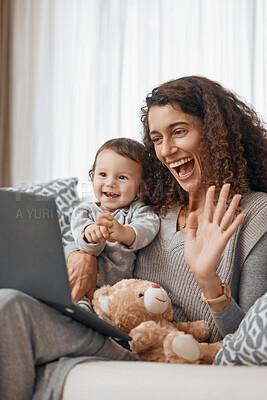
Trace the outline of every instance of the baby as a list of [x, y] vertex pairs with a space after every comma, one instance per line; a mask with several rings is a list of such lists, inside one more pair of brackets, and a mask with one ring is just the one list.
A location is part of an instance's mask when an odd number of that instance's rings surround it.
[[108, 141], [101, 146], [96, 155], [93, 166], [89, 173], [93, 186], [94, 193], [98, 202], [86, 202], [76, 207], [72, 215], [71, 226], [74, 239], [78, 248], [98, 257], [98, 272], [97, 287], [108, 284], [112, 285], [122, 279], [131, 278], [136, 257], [135, 252], [152, 242], [159, 230], [159, 218], [148, 206], [144, 205], [138, 197], [143, 180], [144, 148], [142, 144], [134, 140], [126, 138], [116, 138]]

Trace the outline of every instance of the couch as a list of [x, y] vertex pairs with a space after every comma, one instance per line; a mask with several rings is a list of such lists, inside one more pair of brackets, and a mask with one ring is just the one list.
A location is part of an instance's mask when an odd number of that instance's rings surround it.
[[[131, 400], [152, 398], [154, 400], [165, 398], [169, 400], [223, 400], [227, 399], [262, 400], [267, 398], [267, 366], [217, 366], [155, 363], [147, 362], [106, 361], [93, 359], [76, 365], [71, 369], [66, 379], [63, 391], [63, 400], [83, 400], [87, 399], [102, 400], [124, 399]], [[81, 197], [76, 190], [78, 181], [75, 177], [67, 179], [58, 179], [47, 183], [18, 188], [18, 189], [54, 197], [58, 208], [58, 219], [62, 234], [63, 245], [68, 244], [72, 239], [70, 232], [70, 218], [74, 207], [78, 205]], [[265, 326], [267, 330], [267, 320]], [[266, 355], [266, 345], [264, 350]]]
[[235, 366], [234, 367], [220, 366], [173, 364], [154, 363], [148, 362], [108, 361], [91, 361], [76, 365], [68, 375], [64, 387], [63, 400], [86, 400], [90, 399], [99, 400], [116, 400], [120, 399], [137, 400], [151, 399], [156, 400], [235, 400], [267, 400], [267, 367], [259, 367]]

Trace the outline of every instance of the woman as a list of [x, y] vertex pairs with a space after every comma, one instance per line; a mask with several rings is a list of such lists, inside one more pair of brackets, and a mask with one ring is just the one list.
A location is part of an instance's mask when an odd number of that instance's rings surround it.
[[[167, 290], [172, 300], [174, 308], [174, 319], [179, 320], [188, 320], [205, 319], [210, 323], [212, 332], [210, 340], [217, 341], [227, 334], [235, 331], [245, 314], [255, 301], [267, 291], [267, 252], [267, 152], [265, 130], [261, 122], [253, 110], [219, 84], [205, 78], [192, 76], [165, 83], [152, 91], [147, 97], [142, 116], [144, 131], [144, 142], [148, 153], [146, 170], [147, 192], [144, 196], [144, 200], [163, 216], [159, 235], [151, 244], [139, 253], [135, 274], [136, 277], [155, 281]], [[238, 215], [227, 235], [225, 231], [232, 219], [234, 210], [240, 199], [238, 193], [242, 194], [240, 208], [244, 214]], [[228, 216], [224, 216], [224, 201], [227, 197], [233, 200]], [[224, 183], [221, 199], [216, 208], [219, 191]], [[204, 236], [198, 237], [195, 232], [200, 228]], [[208, 208], [204, 210], [206, 196], [208, 203]], [[234, 236], [229, 239], [236, 229]]]
[[[174, 305], [175, 318], [196, 319], [201, 316], [211, 323], [212, 333], [211, 340], [216, 340], [226, 333], [234, 331], [250, 305], [266, 291], [266, 192], [266, 173], [266, 139], [263, 128], [255, 113], [219, 85], [204, 78], [190, 77], [168, 83], [154, 90], [147, 100], [147, 106], [143, 109], [145, 133], [144, 141], [148, 152], [147, 189], [142, 198], [163, 216], [161, 230], [155, 241], [140, 252], [135, 273], [136, 277], [150, 279], [163, 285], [169, 293]], [[119, 345], [32, 298], [14, 290], [0, 289], [0, 364], [0, 398], [51, 398], [60, 398], [66, 375], [73, 366], [91, 356], [125, 360], [132, 359], [131, 354]], [[74, 301], [85, 294], [92, 295], [96, 280], [96, 259], [86, 253], [74, 251], [76, 246], [69, 245], [68, 270]], [[241, 208], [245, 216], [237, 210], [240, 197], [242, 193]], [[231, 187], [224, 185], [219, 196], [219, 189], [226, 181], [231, 181]], [[228, 284], [232, 290], [232, 298], [226, 284], [223, 288], [222, 283]], [[200, 291], [209, 305], [200, 300]], [[232, 199], [225, 213], [227, 198]], [[183, 250], [188, 265], [183, 261]], [[233, 322], [233, 313], [237, 321]]]

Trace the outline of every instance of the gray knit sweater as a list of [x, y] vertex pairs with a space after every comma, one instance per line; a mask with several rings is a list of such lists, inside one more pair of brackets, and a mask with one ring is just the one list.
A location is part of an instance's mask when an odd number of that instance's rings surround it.
[[217, 267], [217, 272], [223, 282], [227, 282], [230, 286], [232, 293], [232, 300], [228, 307], [217, 313], [211, 312], [208, 306], [201, 301], [199, 288], [190, 270], [184, 260], [184, 246], [186, 233], [176, 230], [177, 217], [180, 210], [179, 206], [174, 207], [161, 222], [161, 229], [155, 240], [147, 247], [139, 251], [134, 273], [134, 277], [153, 281], [164, 287], [170, 296], [174, 310], [174, 321], [192, 321], [202, 319], [208, 321], [211, 327], [211, 342], [219, 340], [227, 334], [235, 331], [243, 317], [255, 300], [267, 291], [267, 193], [251, 192], [243, 196], [241, 206], [246, 218], [228, 243]]

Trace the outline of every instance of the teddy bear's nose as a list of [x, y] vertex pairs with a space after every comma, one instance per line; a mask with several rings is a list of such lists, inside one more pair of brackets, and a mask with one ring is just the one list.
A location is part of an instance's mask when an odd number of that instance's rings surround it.
[[153, 288], [159, 288], [161, 287], [157, 284], [153, 284], [152, 287]]

